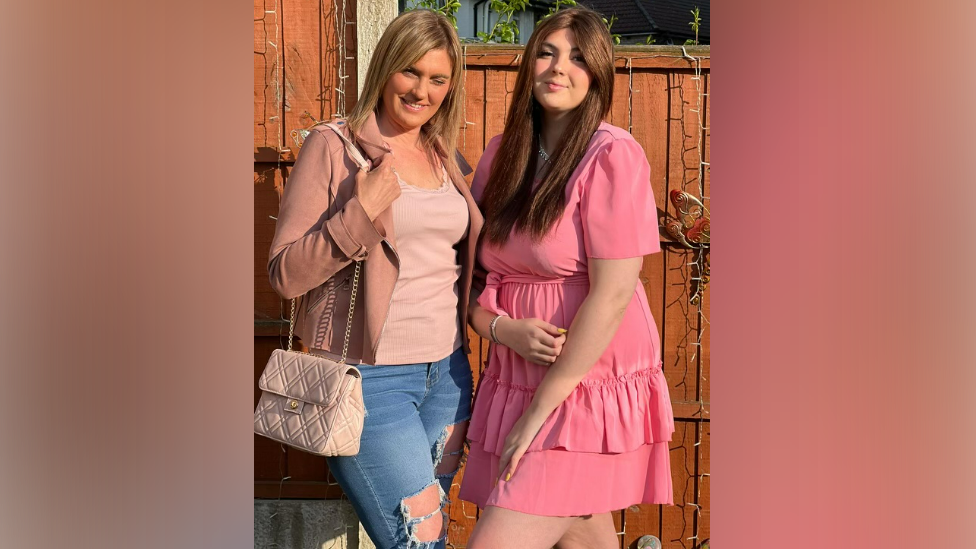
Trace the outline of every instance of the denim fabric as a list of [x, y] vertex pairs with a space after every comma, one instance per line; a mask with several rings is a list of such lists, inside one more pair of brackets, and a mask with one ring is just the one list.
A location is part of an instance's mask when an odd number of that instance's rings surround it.
[[360, 365], [366, 415], [359, 453], [355, 456], [327, 458], [330, 470], [350, 500], [371, 539], [379, 549], [443, 549], [445, 540], [419, 544], [411, 537], [412, 529], [422, 518], [406, 512], [400, 503], [439, 481], [443, 505], [454, 477], [453, 473], [436, 478], [435, 471], [443, 445], [443, 435], [447, 427], [471, 419], [472, 375], [467, 356], [460, 348], [447, 358], [431, 363], [400, 365]]

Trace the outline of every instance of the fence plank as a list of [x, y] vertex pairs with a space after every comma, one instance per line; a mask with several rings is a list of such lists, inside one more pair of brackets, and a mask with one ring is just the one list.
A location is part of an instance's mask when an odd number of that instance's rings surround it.
[[268, 277], [267, 264], [276, 222], [271, 217], [277, 217], [280, 197], [284, 182], [283, 171], [276, 164], [264, 163], [256, 163], [254, 174], [254, 238], [255, 318], [274, 319], [281, 317], [281, 300], [271, 287]]
[[283, 156], [289, 160], [294, 160], [299, 149], [291, 136], [291, 132], [309, 126], [310, 122], [302, 117], [306, 112], [317, 120], [322, 120], [325, 109], [323, 100], [328, 93], [323, 81], [323, 64], [334, 64], [334, 59], [323, 59], [322, 48], [324, 43], [335, 42], [332, 36], [322, 37], [320, 3], [306, 0], [280, 0], [282, 4], [283, 18], [283, 33], [287, 39], [284, 45], [284, 124], [285, 140]]
[[[701, 133], [697, 114], [691, 110], [696, 108], [698, 92], [691, 74], [677, 73], [670, 73], [668, 85], [670, 93], [670, 102], [668, 148], [668, 191], [675, 189], [685, 191], [697, 197], [702, 196], [699, 178], [699, 155], [698, 150], [701, 140]], [[673, 215], [676, 211], [669, 202], [667, 211]]]
[[467, 69], [465, 76], [465, 89], [464, 122], [459, 139], [458, 148], [471, 166], [475, 169], [483, 153], [486, 140], [485, 127], [486, 92], [485, 87], [486, 76], [484, 68], [476, 67]]
[[668, 105], [668, 76], [662, 73], [643, 71], [634, 71], [633, 77], [632, 112], [632, 133], [647, 155], [650, 166], [650, 176], [656, 204], [659, 210], [665, 211], [667, 182]]
[[629, 72], [616, 72], [614, 79], [614, 91], [611, 103], [611, 108], [607, 120], [609, 123], [624, 129], [630, 131], [631, 118], [630, 107], [630, 76]]
[[673, 401], [695, 401], [698, 397], [697, 389], [698, 375], [697, 360], [692, 360], [696, 347], [690, 344], [697, 341], [698, 315], [692, 312], [693, 307], [689, 302], [689, 288], [691, 273], [690, 263], [693, 255], [691, 251], [676, 245], [669, 245], [665, 246], [665, 313], [663, 323], [663, 337], [664, 370], [669, 386], [670, 396]]
[[[702, 376], [701, 399], [706, 402], [710, 402], [710, 326], [708, 322], [710, 318], [710, 297], [706, 286], [702, 302], [702, 323], [701, 348], [700, 346]], [[710, 103], [709, 99], [711, 92], [710, 74], [705, 74], [705, 116], [704, 120], [705, 127], [703, 145], [703, 154], [704, 160], [707, 164], [703, 167], [703, 183], [705, 198], [703, 202], [706, 207], [710, 206], [710, 201], [707, 197], [711, 194], [710, 185]]]
[[[485, 107], [485, 144], [494, 136], [501, 134], [504, 128], [507, 113], [512, 100], [512, 93], [514, 89], [516, 74], [515, 69], [499, 69], [493, 68], [486, 70], [485, 77], [486, 102]], [[486, 97], [490, 92], [491, 98]]]
[[705, 128], [704, 132], [703, 149], [702, 154], [706, 164], [703, 168], [703, 185], [706, 198], [705, 205], [708, 206], [708, 202], [707, 198], [710, 194], [710, 130], [711, 126], [710, 115], [711, 111], [710, 107], [711, 83], [711, 78], [709, 73], [703, 73], [705, 90], [704, 105], [704, 124]]
[[[341, 0], [326, 8], [323, 18], [323, 26], [332, 38], [325, 41], [324, 57], [330, 61], [323, 63], [324, 74], [323, 85], [327, 92], [327, 96], [332, 98], [329, 106], [323, 116], [331, 114], [348, 114], [356, 104], [358, 93], [358, 50], [356, 38], [357, 2], [350, 0]], [[337, 37], [343, 32], [343, 48], [340, 49]], [[368, 64], [369, 60], [362, 60]], [[343, 92], [339, 93], [340, 88]]]
[[676, 429], [670, 447], [671, 466], [675, 506], [662, 506], [662, 526], [660, 538], [665, 549], [694, 548], [693, 541], [686, 539], [694, 535], [695, 510], [693, 506], [685, 504], [695, 502], [695, 471], [696, 449], [695, 421], [675, 421]]
[[276, 71], [276, 64], [280, 58], [279, 50], [274, 49], [281, 46], [280, 11], [274, 14], [275, 0], [255, 0], [254, 9], [254, 140], [255, 156], [274, 156], [281, 143], [280, 138], [282, 131], [280, 115], [281, 105], [281, 86], [280, 71]]
[[702, 510], [698, 525], [698, 544], [710, 537], [710, 476], [706, 476], [702, 477], [701, 475], [710, 473], [710, 421], [701, 422], [702, 436], [702, 442], [699, 448], [698, 458], [699, 492], [698, 503]]
[[710, 403], [710, 381], [711, 377], [710, 366], [710, 339], [711, 327], [709, 323], [710, 315], [710, 296], [709, 291], [707, 287], [702, 296], [702, 302], [701, 317], [699, 321], [700, 344], [698, 348], [701, 376], [699, 392], [700, 400], [706, 403]]

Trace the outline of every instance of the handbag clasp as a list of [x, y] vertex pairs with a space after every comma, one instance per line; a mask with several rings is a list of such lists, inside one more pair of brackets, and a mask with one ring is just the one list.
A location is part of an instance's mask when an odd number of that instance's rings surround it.
[[286, 406], [285, 411], [296, 414], [301, 414], [305, 404], [303, 401], [296, 399], [288, 399], [286, 402]]

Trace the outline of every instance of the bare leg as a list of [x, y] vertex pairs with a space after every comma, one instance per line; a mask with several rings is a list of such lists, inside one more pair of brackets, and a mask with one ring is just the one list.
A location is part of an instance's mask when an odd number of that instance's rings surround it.
[[620, 543], [611, 514], [608, 512], [580, 517], [575, 521], [555, 545], [555, 549], [619, 549]]
[[481, 514], [467, 545], [468, 549], [551, 549], [575, 522], [581, 521], [578, 517], [553, 517], [534, 515], [488, 505]]

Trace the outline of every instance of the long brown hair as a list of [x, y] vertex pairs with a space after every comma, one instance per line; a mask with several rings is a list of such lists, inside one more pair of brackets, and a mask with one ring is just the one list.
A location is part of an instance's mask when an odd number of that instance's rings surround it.
[[[538, 241], [542, 239], [563, 214], [565, 207], [565, 188], [570, 176], [584, 156], [590, 139], [610, 109], [614, 81], [613, 46], [609, 32], [601, 17], [596, 12], [583, 8], [574, 8], [559, 11], [539, 24], [530, 37], [517, 73], [512, 102], [508, 112], [499, 151], [492, 164], [483, 197], [485, 216], [485, 235], [488, 241], [497, 244], [506, 242], [513, 229]], [[561, 138], [551, 154], [549, 168], [536, 190], [532, 189], [537, 166], [539, 141], [543, 117], [542, 108], [533, 95], [534, 62], [546, 37], [557, 29], [571, 29], [585, 61], [593, 77], [587, 94], [580, 105], [570, 115], [569, 130]]]
[[411, 10], [399, 15], [390, 23], [381, 37], [371, 58], [364, 81], [362, 94], [348, 117], [349, 127], [354, 133], [358, 132], [369, 117], [379, 109], [384, 88], [392, 75], [411, 66], [432, 50], [445, 49], [452, 63], [451, 78], [448, 91], [438, 111], [421, 129], [421, 141], [428, 154], [435, 152], [442, 156], [448, 170], [457, 170], [455, 152], [460, 129], [463, 125], [464, 100], [463, 95], [464, 61], [459, 39], [453, 26], [444, 15], [428, 10]]

